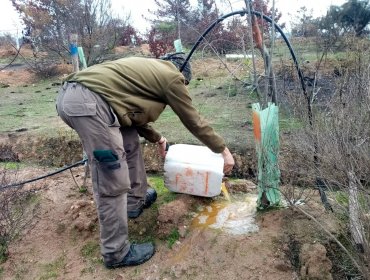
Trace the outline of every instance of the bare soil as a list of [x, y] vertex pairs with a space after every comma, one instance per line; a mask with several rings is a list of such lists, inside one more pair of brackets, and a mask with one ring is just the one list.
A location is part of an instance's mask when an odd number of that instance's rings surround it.
[[[255, 220], [259, 228], [258, 232], [239, 235], [234, 235], [206, 227], [192, 227], [192, 218], [201, 206], [208, 206], [216, 199], [224, 199], [222, 196], [212, 199], [180, 194], [171, 203], [164, 203], [160, 197], [154, 207], [148, 209], [137, 219], [128, 221], [131, 241], [145, 241], [147, 236], [153, 236], [156, 244], [156, 254], [151, 260], [140, 266], [108, 270], [103, 266], [99, 251], [99, 229], [90, 180], [86, 192], [78, 191], [83, 181], [84, 167], [77, 167], [71, 172], [66, 172], [26, 185], [28, 189], [40, 189], [36, 194], [39, 198], [39, 208], [31, 226], [10, 244], [8, 260], [1, 266], [2, 270], [1, 279], [221, 279], [299, 279], [300, 275], [317, 275], [317, 278], [306, 279], [332, 279], [330, 272], [332, 265], [327, 256], [325, 246], [315, 249], [306, 250], [306, 260], [300, 258], [300, 247], [320, 243], [317, 229], [313, 223], [296, 211], [286, 208], [258, 213]], [[17, 181], [35, 177], [51, 171], [45, 168], [25, 168], [17, 172]], [[238, 184], [229, 184], [230, 193], [256, 191], [254, 184], [249, 181], [242, 181]], [[323, 219], [330, 220], [330, 216], [317, 201], [312, 201], [310, 207], [315, 209]], [[170, 249], [169, 242], [170, 232], [175, 229], [180, 233], [179, 238]], [[322, 262], [328, 264], [323, 268]], [[298, 271], [303, 266], [303, 272]]]
[[20, 86], [32, 84], [36, 82], [37, 78], [35, 74], [31, 72], [27, 69], [18, 69], [16, 70], [6, 69], [0, 71], [0, 84], [2, 84], [5, 86]]

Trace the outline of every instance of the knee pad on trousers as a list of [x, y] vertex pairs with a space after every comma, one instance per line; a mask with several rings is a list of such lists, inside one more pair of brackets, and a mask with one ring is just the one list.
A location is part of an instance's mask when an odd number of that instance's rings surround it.
[[118, 155], [111, 150], [93, 150], [94, 158], [92, 165], [93, 182], [99, 195], [104, 196], [117, 196], [128, 191], [130, 188], [130, 183], [127, 163], [125, 157], [119, 159]]

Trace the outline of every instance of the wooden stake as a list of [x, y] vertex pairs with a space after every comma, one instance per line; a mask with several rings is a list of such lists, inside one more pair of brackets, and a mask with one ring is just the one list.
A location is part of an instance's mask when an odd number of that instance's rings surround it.
[[70, 50], [72, 61], [73, 68], [73, 72], [78, 72], [79, 70], [79, 66], [78, 49], [78, 44], [77, 46], [78, 39], [78, 35], [76, 34], [71, 34], [70, 37]]

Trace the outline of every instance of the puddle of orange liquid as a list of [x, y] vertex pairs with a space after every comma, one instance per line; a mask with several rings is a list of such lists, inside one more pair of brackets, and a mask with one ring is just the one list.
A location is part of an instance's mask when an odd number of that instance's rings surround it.
[[221, 201], [214, 202], [207, 206], [199, 213], [195, 219], [193, 219], [192, 226], [197, 227], [207, 227], [211, 225], [216, 223], [217, 215], [218, 217], [219, 212], [227, 206], [231, 201], [231, 199], [225, 183], [221, 183], [221, 191], [222, 191], [225, 198], [226, 198], [227, 202], [219, 202]]
[[216, 223], [216, 220], [219, 213], [222, 209], [226, 207], [227, 204], [224, 202], [215, 202], [210, 205], [206, 206], [204, 209], [199, 212], [197, 216], [193, 219], [192, 224], [193, 227], [207, 227], [211, 225]]

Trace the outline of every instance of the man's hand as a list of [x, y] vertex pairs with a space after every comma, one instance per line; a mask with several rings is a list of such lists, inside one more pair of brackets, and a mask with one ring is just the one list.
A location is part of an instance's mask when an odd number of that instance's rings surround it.
[[225, 147], [224, 151], [221, 153], [224, 159], [224, 174], [229, 174], [231, 171], [235, 163], [232, 155], [227, 147]]
[[157, 141], [158, 149], [158, 154], [163, 158], [165, 158], [167, 151], [167, 144], [168, 146], [167, 140], [166, 138], [162, 136], [158, 142]]

